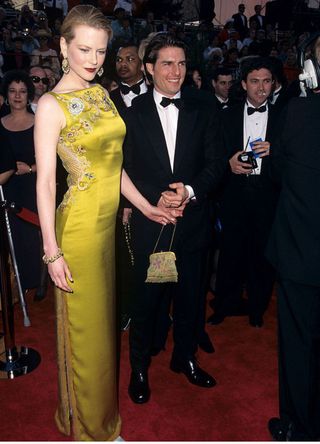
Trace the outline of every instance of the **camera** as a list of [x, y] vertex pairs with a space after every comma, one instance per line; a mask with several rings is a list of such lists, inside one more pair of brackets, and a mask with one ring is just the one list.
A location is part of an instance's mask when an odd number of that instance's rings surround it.
[[238, 160], [251, 166], [252, 169], [254, 169], [258, 167], [254, 152], [250, 151], [242, 153], [238, 156]]

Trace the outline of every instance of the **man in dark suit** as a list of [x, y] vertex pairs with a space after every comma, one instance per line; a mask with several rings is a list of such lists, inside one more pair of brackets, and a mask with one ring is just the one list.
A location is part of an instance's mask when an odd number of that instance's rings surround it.
[[[170, 288], [173, 295], [173, 327], [174, 347], [170, 368], [175, 372], [185, 374], [190, 383], [207, 388], [215, 386], [215, 380], [198, 365], [195, 359], [198, 322], [201, 312], [207, 247], [210, 241], [210, 231], [207, 193], [218, 185], [224, 173], [226, 162], [222, 154], [219, 120], [210, 111], [203, 100], [197, 100], [194, 95], [184, 98], [180, 91], [186, 72], [186, 57], [184, 43], [164, 34], [159, 34], [150, 41], [145, 51], [144, 62], [146, 70], [153, 80], [154, 89], [134, 101], [127, 120], [127, 136], [124, 146], [124, 162], [125, 168], [138, 190], [151, 202], [159, 206], [178, 207], [185, 205], [183, 216], [177, 223], [173, 248], [177, 259], [178, 283], [145, 283], [150, 254], [154, 249], [159, 233], [158, 225], [150, 222], [141, 214], [133, 209], [132, 220], [132, 235], [135, 258], [135, 283], [130, 334], [130, 359], [132, 370], [129, 388], [129, 394], [134, 403], [147, 402], [150, 396], [148, 369], [151, 361], [150, 352], [157, 313], [164, 293]], [[160, 239], [159, 250], [168, 250], [173, 231], [173, 225], [166, 227]]]
[[229, 91], [233, 83], [232, 74], [228, 69], [224, 68], [218, 68], [211, 74], [211, 83], [214, 90], [214, 98], [217, 109], [219, 110], [228, 108], [229, 104]]
[[[250, 17], [249, 20], [249, 24], [250, 28], [254, 26], [254, 29], [265, 29], [266, 23], [265, 17], [261, 15], [261, 11], [262, 9], [261, 5], [255, 5], [254, 8], [255, 14]], [[255, 23], [254, 24], [254, 25], [251, 24]]]
[[281, 184], [280, 196], [267, 250], [267, 256], [278, 272], [279, 372], [279, 408], [280, 418], [272, 418], [269, 422], [269, 430], [276, 441], [320, 441], [320, 390], [319, 386], [320, 372], [319, 364], [320, 360], [319, 340], [320, 336], [320, 228], [320, 152], [319, 148], [320, 132], [319, 122], [320, 108], [320, 97], [319, 90], [305, 98], [293, 98], [289, 104], [282, 127], [283, 129], [280, 141], [276, 146], [271, 158], [275, 173]]
[[237, 13], [232, 16], [234, 29], [238, 32], [240, 36], [240, 40], [242, 40], [246, 37], [248, 29], [248, 22], [247, 18], [244, 14], [245, 10], [245, 5], [242, 3], [238, 5], [238, 13]]
[[[134, 261], [131, 245], [130, 230], [131, 204], [123, 197], [121, 196], [116, 227], [116, 279], [117, 295], [119, 302], [119, 320], [120, 328], [123, 332], [128, 329], [130, 324], [130, 307], [132, 288], [132, 268]], [[131, 107], [133, 99], [147, 92], [147, 87], [142, 70], [142, 62], [139, 57], [137, 46], [129, 42], [128, 44], [119, 48], [116, 58], [116, 69], [117, 75], [120, 81], [120, 86], [110, 92], [110, 96], [121, 116], [126, 123], [127, 110]]]
[[139, 57], [138, 52], [138, 48], [134, 44], [130, 43], [119, 48], [116, 58], [116, 70], [120, 83], [119, 87], [110, 92], [110, 97], [116, 106], [118, 110], [124, 120], [128, 108], [132, 105], [132, 100], [139, 95], [147, 92], [147, 87], [142, 70], [142, 62]]
[[[274, 280], [274, 271], [263, 255], [273, 219], [277, 197], [277, 190], [271, 181], [269, 151], [276, 136], [275, 129], [277, 120], [275, 111], [268, 105], [267, 100], [272, 90], [273, 78], [269, 61], [262, 58], [250, 58], [242, 65], [242, 86], [246, 92], [246, 99], [244, 103], [231, 107], [222, 113], [223, 130], [226, 150], [228, 154], [230, 168], [226, 176], [220, 201], [220, 214], [222, 229], [220, 241], [220, 252], [216, 280], [215, 314], [207, 320], [214, 325], [223, 321], [227, 314], [241, 314], [244, 304], [242, 298], [243, 289], [245, 284], [248, 298], [249, 324], [260, 328], [263, 324], [263, 315], [268, 305], [271, 296]], [[239, 160], [239, 155], [249, 154], [257, 163], [255, 165]]]

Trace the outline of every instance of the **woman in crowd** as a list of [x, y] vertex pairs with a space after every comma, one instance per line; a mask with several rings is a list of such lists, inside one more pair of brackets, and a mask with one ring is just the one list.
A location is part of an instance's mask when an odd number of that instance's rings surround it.
[[[1, 144], [11, 151], [12, 156], [15, 160], [15, 171], [4, 187], [4, 194], [7, 199], [36, 213], [36, 170], [33, 135], [34, 123], [34, 115], [27, 110], [28, 102], [32, 100], [34, 92], [33, 83], [24, 71], [14, 70], [6, 73], [3, 79], [2, 93], [11, 112], [0, 119], [0, 134]], [[10, 222], [20, 276], [23, 291], [37, 287], [40, 283], [41, 261], [41, 249], [40, 234], [38, 228], [20, 219], [14, 215], [10, 215]]]
[[[61, 45], [63, 76], [52, 92], [46, 94], [40, 99], [37, 110], [35, 134], [38, 175], [37, 189], [39, 214], [44, 243], [44, 260], [48, 265], [49, 273], [57, 288], [56, 293], [59, 382], [59, 404], [56, 416], [57, 425], [62, 433], [69, 434], [71, 423], [75, 440], [114, 440], [120, 434], [120, 420], [118, 411], [117, 392], [114, 267], [114, 235], [120, 188], [126, 197], [146, 215], [156, 222], [165, 223], [175, 220], [171, 214], [150, 205], [138, 192], [124, 171], [121, 175], [122, 155], [122, 144], [125, 133], [125, 126], [116, 109], [102, 86], [90, 83], [97, 74], [101, 75], [111, 29], [106, 18], [98, 9], [87, 5], [78, 5], [71, 10], [64, 21], [61, 31]], [[55, 194], [56, 150], [69, 174], [68, 180], [69, 188], [55, 215]]]

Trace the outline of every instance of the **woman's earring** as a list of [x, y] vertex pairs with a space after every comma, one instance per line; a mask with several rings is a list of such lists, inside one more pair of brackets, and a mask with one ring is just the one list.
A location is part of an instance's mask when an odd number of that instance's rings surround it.
[[8, 99], [5, 99], [4, 103], [7, 105], [9, 105]]
[[100, 77], [103, 75], [104, 71], [103, 67], [101, 66], [102, 67], [98, 70], [97, 75]]
[[70, 71], [70, 67], [67, 57], [64, 57], [62, 61], [62, 70], [64, 74], [68, 74]]

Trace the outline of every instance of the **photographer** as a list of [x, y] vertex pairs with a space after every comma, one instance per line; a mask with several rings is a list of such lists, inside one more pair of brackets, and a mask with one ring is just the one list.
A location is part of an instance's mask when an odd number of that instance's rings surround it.
[[[272, 69], [268, 59], [256, 57], [247, 60], [242, 67], [242, 87], [246, 92], [246, 98], [244, 102], [227, 109], [222, 114], [225, 147], [228, 152], [230, 170], [226, 177], [221, 196], [221, 216], [222, 232], [216, 284], [216, 296], [214, 302], [215, 312], [207, 321], [212, 324], [220, 324], [227, 315], [236, 315], [249, 314], [249, 324], [255, 327], [262, 327], [264, 313], [267, 308], [271, 295], [274, 281], [274, 272], [264, 257], [264, 251], [273, 218], [277, 197], [277, 192], [271, 181], [269, 171], [269, 154], [275, 134], [276, 112], [268, 105], [267, 100], [272, 90], [273, 82]], [[248, 306], [242, 298], [244, 285], [248, 298]]]

